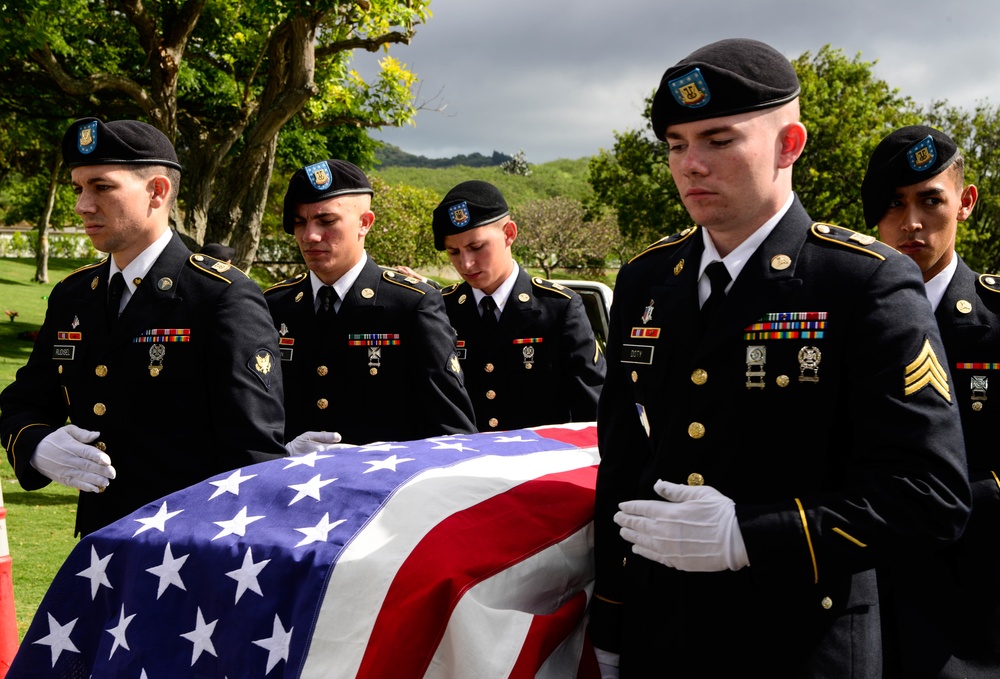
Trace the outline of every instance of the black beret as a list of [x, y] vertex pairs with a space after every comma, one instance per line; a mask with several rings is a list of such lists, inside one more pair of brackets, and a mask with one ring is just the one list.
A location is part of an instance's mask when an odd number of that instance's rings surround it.
[[448, 235], [456, 234], [474, 228], [492, 223], [511, 213], [501, 192], [493, 185], [485, 181], [471, 180], [459, 184], [452, 188], [433, 212], [432, 224], [436, 250], [444, 250], [444, 238]]
[[907, 126], [892, 132], [879, 143], [870, 158], [861, 190], [865, 223], [873, 229], [884, 215], [897, 188], [922, 182], [939, 174], [951, 165], [960, 154], [956, 143], [945, 133], [928, 126]]
[[233, 247], [218, 243], [207, 243], [201, 248], [200, 252], [204, 254], [223, 261], [227, 261], [232, 260], [235, 255], [235, 250]]
[[173, 145], [163, 132], [148, 124], [133, 120], [122, 120], [105, 123], [92, 117], [76, 120], [65, 133], [62, 142], [62, 152], [65, 163], [70, 168], [85, 166], [111, 164], [142, 165], [160, 165], [181, 170]]
[[700, 48], [683, 59], [665, 72], [653, 100], [651, 115], [652, 128], [658, 139], [665, 140], [666, 127], [676, 124], [732, 115], [779, 106], [795, 99], [800, 94], [800, 85], [795, 71], [789, 60], [767, 44], [749, 39], [725, 39]]
[[283, 219], [283, 229], [290, 234], [294, 233], [294, 221], [296, 210], [299, 205], [320, 202], [340, 195], [363, 194], [373, 195], [374, 192], [365, 174], [360, 168], [349, 162], [336, 159], [330, 159], [300, 168], [292, 177], [284, 198]]

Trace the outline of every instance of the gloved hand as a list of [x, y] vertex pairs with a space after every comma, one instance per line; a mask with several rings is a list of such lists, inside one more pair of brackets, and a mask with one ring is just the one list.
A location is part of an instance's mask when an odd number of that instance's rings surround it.
[[290, 456], [300, 456], [315, 452], [332, 448], [354, 447], [349, 444], [340, 444], [341, 436], [338, 432], [314, 431], [308, 431], [301, 434], [291, 441], [285, 444], [286, 450]]
[[696, 572], [714, 572], [726, 570], [738, 570], [750, 564], [736, 516], [735, 503], [713, 487], [680, 485], [660, 480], [654, 486], [654, 490], [667, 501], [641, 500], [623, 502], [613, 520], [621, 526], [621, 536], [634, 545], [633, 550], [636, 554], [680, 570]]
[[39, 442], [30, 460], [30, 464], [43, 475], [61, 484], [89, 492], [102, 492], [116, 475], [109, 456], [95, 447], [89, 444], [99, 438], [100, 433], [83, 429], [74, 425], [66, 425], [49, 434]]
[[619, 679], [619, 654], [606, 651], [595, 647], [594, 649], [599, 667], [601, 679]]

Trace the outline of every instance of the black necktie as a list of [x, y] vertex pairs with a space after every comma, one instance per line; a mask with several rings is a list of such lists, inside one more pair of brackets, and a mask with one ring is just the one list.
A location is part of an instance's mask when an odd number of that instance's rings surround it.
[[335, 305], [338, 298], [336, 291], [330, 286], [323, 286], [318, 291], [317, 295], [319, 302], [319, 307], [317, 311], [317, 316], [321, 327], [327, 329], [331, 326], [336, 315], [336, 309]]
[[705, 325], [715, 314], [724, 301], [726, 296], [726, 288], [731, 279], [729, 273], [724, 264], [720, 260], [707, 265], [705, 272], [711, 283], [711, 293], [701, 309], [701, 315]]
[[480, 302], [480, 306], [482, 310], [482, 321], [484, 329], [489, 332], [497, 328], [498, 322], [495, 311], [497, 309], [497, 305], [491, 296], [485, 296]]
[[123, 275], [120, 271], [114, 274], [109, 282], [107, 304], [107, 317], [109, 326], [114, 325], [118, 318], [121, 300], [125, 287], [125, 283]]

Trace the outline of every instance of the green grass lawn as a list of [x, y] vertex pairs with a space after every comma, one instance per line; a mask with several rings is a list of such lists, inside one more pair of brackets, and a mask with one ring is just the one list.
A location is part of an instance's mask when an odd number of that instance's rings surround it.
[[[7, 531], [12, 560], [12, 569], [15, 603], [19, 633], [22, 637], [53, 577], [77, 541], [73, 536], [77, 491], [54, 483], [42, 490], [29, 493], [21, 490], [4, 455], [0, 468], [3, 496], [7, 510]], [[57, 281], [87, 262], [80, 260], [50, 260], [49, 272], [50, 284], [33, 283], [35, 260], [24, 258], [0, 258], [0, 312], [17, 311], [17, 316], [11, 322], [6, 314], [0, 315], [0, 390], [13, 381], [17, 369], [26, 363], [33, 345], [30, 340], [19, 339], [17, 335], [23, 332], [37, 330], [43, 322], [49, 293]]]

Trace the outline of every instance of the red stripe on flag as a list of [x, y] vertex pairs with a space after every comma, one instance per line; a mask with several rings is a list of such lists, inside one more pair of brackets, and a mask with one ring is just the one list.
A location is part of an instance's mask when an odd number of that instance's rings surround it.
[[551, 654], [575, 629], [583, 617], [587, 603], [587, 594], [581, 590], [552, 614], [534, 616], [523, 646], [508, 679], [533, 679], [544, 662]]
[[389, 588], [377, 617], [358, 672], [357, 678], [378, 678], [390, 676], [399, 679], [423, 677], [443, 636], [453, 609], [471, 587], [577, 532], [592, 520], [597, 466], [589, 466], [532, 479], [445, 519], [424, 537], [403, 563]]
[[545, 438], [555, 440], [582, 448], [597, 446], [597, 429], [596, 425], [591, 425], [581, 429], [575, 429], [563, 427], [541, 428], [532, 431], [537, 434]]

